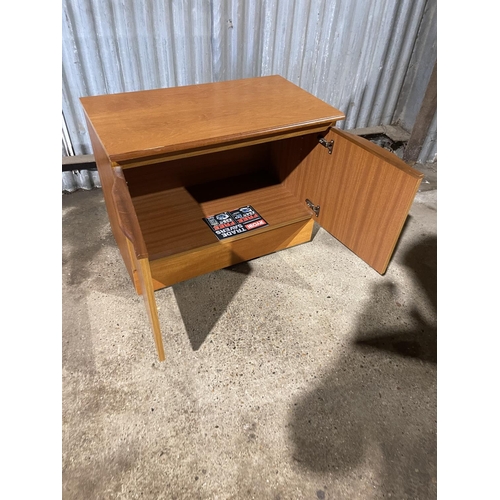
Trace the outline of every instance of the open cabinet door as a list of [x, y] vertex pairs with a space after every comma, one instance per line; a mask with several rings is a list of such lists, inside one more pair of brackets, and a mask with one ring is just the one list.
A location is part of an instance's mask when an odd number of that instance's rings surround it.
[[[287, 156], [286, 161], [280, 161], [278, 167], [283, 183], [302, 200], [310, 200], [314, 206], [319, 206], [319, 214], [316, 220], [321, 226], [381, 274], [385, 273], [399, 236], [422, 178], [423, 174], [410, 167], [395, 155], [360, 137], [332, 128], [323, 137], [324, 145], [320, 144], [318, 136], [314, 134], [302, 137], [300, 141], [294, 143], [285, 141], [279, 146], [281, 155]], [[332, 146], [329, 154], [328, 142]]]

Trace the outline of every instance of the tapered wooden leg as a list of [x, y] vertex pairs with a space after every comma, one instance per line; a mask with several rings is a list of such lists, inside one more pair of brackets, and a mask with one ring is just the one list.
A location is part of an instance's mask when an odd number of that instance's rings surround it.
[[158, 314], [155, 297], [149, 261], [147, 258], [136, 260], [137, 266], [137, 272], [141, 288], [142, 296], [143, 296], [153, 333], [159, 360], [164, 361], [165, 357], [160, 327]]

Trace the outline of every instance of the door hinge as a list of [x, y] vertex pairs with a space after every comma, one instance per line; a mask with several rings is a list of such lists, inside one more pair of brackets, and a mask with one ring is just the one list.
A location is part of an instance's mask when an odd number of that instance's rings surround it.
[[319, 205], [315, 205], [313, 202], [308, 199], [305, 200], [305, 201], [309, 208], [315, 213], [316, 217], [320, 216], [319, 215], [320, 207]]
[[334, 142], [334, 140], [328, 141], [326, 141], [323, 137], [319, 137], [319, 143], [323, 146], [328, 149], [329, 154], [333, 154], [332, 153]]

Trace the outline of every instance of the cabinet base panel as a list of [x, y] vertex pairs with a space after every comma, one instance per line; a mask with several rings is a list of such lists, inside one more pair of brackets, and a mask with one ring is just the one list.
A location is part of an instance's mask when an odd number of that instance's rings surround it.
[[232, 242], [228, 241], [202, 247], [192, 251], [156, 260], [150, 262], [151, 272], [154, 290], [158, 290], [188, 279], [224, 268], [306, 242], [311, 241], [314, 221], [310, 219], [283, 226], [272, 231], [267, 231]]

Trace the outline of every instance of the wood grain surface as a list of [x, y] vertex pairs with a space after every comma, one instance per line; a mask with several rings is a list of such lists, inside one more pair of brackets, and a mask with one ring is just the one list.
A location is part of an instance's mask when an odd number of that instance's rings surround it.
[[136, 214], [122, 169], [119, 167], [113, 167], [114, 183], [111, 191], [116, 211], [119, 226], [123, 233], [131, 242], [133, 251], [137, 259], [148, 258], [147, 250]]
[[154, 291], [155, 291], [151, 275], [150, 264], [147, 258], [136, 260], [136, 267], [143, 298], [151, 327], [157, 351], [159, 361], [164, 361], [165, 357], [158, 312]]
[[191, 251], [152, 261], [151, 266], [152, 279], [155, 290], [210, 272], [287, 248], [310, 241], [314, 224], [313, 219], [289, 224], [267, 232], [255, 232], [243, 239], [229, 239], [223, 243], [214, 243]]
[[334, 140], [333, 153], [329, 155], [327, 149], [318, 144], [318, 136], [314, 134], [297, 139], [281, 141], [275, 144], [274, 158], [283, 184], [301, 200], [309, 199], [316, 205], [320, 205], [320, 214], [315, 220], [325, 229], [381, 274], [385, 273], [397, 241], [422, 178], [423, 174], [407, 165], [395, 155], [366, 140], [334, 128], [325, 137], [326, 141]]
[[[112, 191], [115, 181], [115, 177], [111, 163], [90, 121], [86, 118], [88, 130], [102, 187], [103, 194], [112, 232], [121, 254], [127, 270], [135, 286], [134, 274], [136, 273], [136, 268], [127, 243], [127, 239], [120, 227], [119, 219], [115, 202]], [[136, 285], [136, 291], [139, 291]]]
[[248, 147], [244, 147], [192, 157], [161, 162], [151, 165], [146, 165], [136, 168], [129, 168], [122, 170], [127, 180], [130, 193], [133, 197], [179, 187], [186, 187], [198, 184], [202, 184], [240, 175], [245, 175], [263, 170], [270, 167], [271, 161], [271, 143], [266, 143]]
[[[250, 205], [268, 222], [269, 226], [257, 229], [252, 232], [266, 232], [285, 225], [308, 220], [311, 216], [304, 203], [302, 203], [283, 186], [263, 173], [259, 176], [254, 174], [222, 180], [213, 184], [205, 184], [190, 188], [182, 187], [152, 193], [132, 198], [149, 256], [151, 260], [186, 252], [215, 243], [222, 244], [204, 221], [204, 217]], [[250, 233], [231, 237], [232, 241], [247, 237]]]
[[81, 98], [81, 102], [88, 117], [92, 123], [111, 161], [118, 162], [165, 154], [233, 143], [241, 143], [247, 140], [295, 131], [305, 131], [309, 128], [329, 125], [345, 117], [343, 113], [279, 76], [262, 77], [171, 88], [87, 97]]

